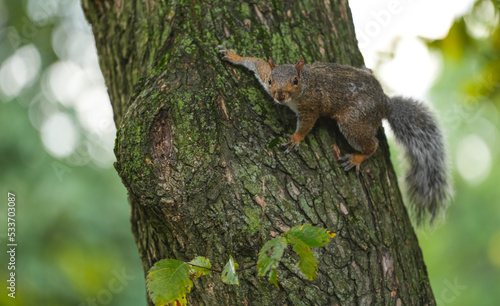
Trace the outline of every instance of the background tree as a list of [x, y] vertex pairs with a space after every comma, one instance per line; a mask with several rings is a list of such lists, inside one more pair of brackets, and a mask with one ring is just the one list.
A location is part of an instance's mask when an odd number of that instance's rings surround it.
[[293, 114], [289, 110], [275, 106], [259, 87], [251, 74], [221, 62], [215, 46], [220, 43], [237, 49], [240, 54], [274, 58], [278, 64], [292, 62], [303, 56], [307, 62], [330, 61], [359, 66], [363, 63], [357, 44], [347, 1], [262, 1], [250, 3], [240, 1], [106, 2], [85, 0], [83, 7], [95, 35], [101, 68], [105, 77], [119, 130], [115, 148], [117, 159], [115, 166], [129, 193], [132, 226], [145, 272], [161, 258], [175, 258], [187, 261], [199, 255], [209, 256], [214, 265], [221, 267], [231, 254], [242, 265], [254, 262], [262, 241], [295, 225], [308, 223], [323, 226], [339, 234], [333, 243], [317, 252], [320, 258], [318, 278], [313, 282], [306, 280], [291, 263], [279, 266], [279, 291], [265, 281], [255, 279], [255, 272], [245, 272], [240, 278], [240, 287], [228, 286], [209, 278], [195, 282], [195, 288], [187, 300], [196, 304], [244, 304], [267, 305], [275, 303], [369, 305], [376, 303], [391, 304], [435, 304], [419, 246], [401, 197], [383, 133], [379, 133], [380, 148], [363, 166], [360, 176], [342, 171], [336, 161], [333, 145], [337, 144], [342, 152], [351, 151], [332, 120], [321, 120], [296, 153], [286, 155], [280, 148], [282, 134], [294, 128]]

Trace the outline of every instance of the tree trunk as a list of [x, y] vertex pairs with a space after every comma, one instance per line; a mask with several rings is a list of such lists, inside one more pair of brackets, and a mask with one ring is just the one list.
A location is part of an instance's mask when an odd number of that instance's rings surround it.
[[[400, 193], [383, 130], [378, 134], [380, 146], [374, 155], [363, 164], [359, 176], [353, 171], [346, 173], [339, 168], [333, 148], [335, 143], [342, 153], [352, 152], [333, 120], [321, 119], [301, 144], [298, 152], [287, 154], [280, 148], [284, 133], [294, 132], [296, 120], [293, 112], [272, 102], [250, 72], [221, 61], [215, 45], [222, 44], [245, 56], [272, 57], [278, 64], [295, 63], [302, 55], [308, 63], [326, 60], [360, 67], [364, 62], [357, 46], [350, 10], [346, 0], [252, 1], [123, 1], [83, 0], [83, 7], [94, 32], [101, 66], [112, 102], [118, 131], [115, 149], [117, 170], [129, 192], [132, 226], [145, 272], [158, 260], [168, 258], [190, 261], [197, 256], [208, 256], [215, 268], [222, 268], [231, 254], [242, 267], [254, 263], [264, 242], [296, 225], [312, 223], [338, 233], [328, 246], [313, 250], [319, 259], [318, 277], [312, 282], [303, 277], [291, 260], [279, 265], [278, 272], [280, 291], [264, 278], [257, 278], [255, 268], [240, 273], [240, 287], [222, 284], [218, 274], [194, 280], [194, 288], [188, 295], [188, 303], [195, 305], [431, 305], [435, 303], [420, 249]], [[262, 214], [262, 199], [268, 204]]]

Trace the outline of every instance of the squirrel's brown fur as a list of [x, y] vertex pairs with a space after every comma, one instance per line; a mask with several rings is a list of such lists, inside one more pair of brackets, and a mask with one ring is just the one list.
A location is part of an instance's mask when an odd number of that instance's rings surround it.
[[393, 98], [386, 96], [380, 84], [369, 69], [362, 69], [334, 63], [316, 63], [306, 66], [302, 58], [294, 65], [276, 65], [270, 58], [267, 62], [259, 58], [238, 56], [232, 51], [220, 45], [220, 52], [224, 55], [223, 59], [235, 64], [244, 66], [255, 73], [256, 78], [276, 102], [292, 109], [297, 114], [297, 129], [288, 141], [289, 149], [297, 149], [300, 143], [311, 129], [319, 117], [328, 117], [336, 120], [342, 133], [350, 144], [357, 152], [353, 154], [347, 154], [340, 158], [342, 168], [347, 171], [354, 167], [359, 171], [361, 163], [373, 154], [378, 145], [376, 134], [382, 123], [382, 119], [387, 118], [393, 129], [398, 141], [404, 144], [412, 165], [407, 180], [419, 222], [428, 212], [433, 220], [440, 203], [443, 208], [449, 193], [447, 179], [444, 146], [440, 130], [431, 112], [419, 102], [399, 97]]

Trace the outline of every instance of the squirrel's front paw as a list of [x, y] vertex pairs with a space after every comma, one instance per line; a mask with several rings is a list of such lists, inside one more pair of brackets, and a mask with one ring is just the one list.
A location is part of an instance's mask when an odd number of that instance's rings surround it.
[[285, 153], [289, 154], [292, 150], [297, 151], [301, 140], [297, 139], [299, 138], [293, 135], [285, 134], [284, 136], [289, 140], [281, 145], [284, 147], [287, 147]]
[[236, 54], [233, 49], [228, 49], [224, 46], [222, 45], [218, 45], [219, 51], [220, 54], [223, 55], [222, 59], [228, 61], [233, 62], [238, 60], [239, 56], [237, 55]]

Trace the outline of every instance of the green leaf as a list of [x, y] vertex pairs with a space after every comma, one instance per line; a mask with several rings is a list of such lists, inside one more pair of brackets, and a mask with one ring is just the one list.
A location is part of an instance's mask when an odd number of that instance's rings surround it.
[[234, 262], [234, 260], [231, 255], [230, 258], [228, 262], [225, 266], [222, 272], [222, 281], [225, 283], [233, 285], [239, 285], [239, 282], [237, 274], [235, 270], [237, 267], [238, 269], [238, 264]]
[[[192, 277], [197, 278], [201, 277], [201, 276], [209, 274], [212, 272], [211, 270], [198, 267], [190, 266], [189, 269], [189, 273]], [[210, 268], [212, 267], [210, 262], [208, 258], [199, 256], [193, 260], [188, 263], [194, 265], [203, 267]]]
[[301, 241], [297, 239], [292, 242], [293, 247], [293, 251], [294, 251], [300, 256], [299, 263], [299, 268], [308, 280], [314, 280], [316, 276], [318, 268], [317, 260], [315, 258], [311, 248]]
[[165, 259], [157, 262], [149, 271], [147, 277], [147, 287], [151, 300], [157, 305], [173, 304], [180, 305], [186, 305], [186, 294], [190, 292], [193, 284], [189, 276], [189, 266], [187, 263], [177, 260], [169, 259]]
[[316, 276], [318, 268], [318, 264], [310, 247], [319, 247], [328, 244], [332, 238], [336, 237], [336, 234], [330, 232], [323, 228], [317, 227], [308, 224], [294, 227], [289, 231], [285, 233], [287, 242], [291, 245], [293, 245], [293, 250], [300, 256], [299, 265], [300, 269], [308, 279], [313, 280]]
[[265, 276], [268, 271], [271, 271], [269, 275], [269, 281], [279, 288], [277, 281], [277, 276], [276, 269], [283, 255], [284, 250], [288, 245], [285, 237], [279, 236], [267, 242], [263, 247], [259, 253], [259, 257], [257, 263], [258, 272], [258, 276]]
[[286, 238], [279, 236], [269, 241], [264, 245], [259, 253], [257, 264], [258, 270], [258, 276], [264, 276], [272, 267], [276, 267], [283, 255], [284, 250], [287, 246]]
[[277, 273], [276, 268], [273, 267], [270, 272], [269, 275], [269, 279], [270, 283], [274, 284], [279, 290], [278, 280], [277, 277]]
[[297, 239], [303, 242], [306, 246], [311, 247], [318, 247], [322, 246], [327, 245], [330, 241], [336, 234], [330, 232], [323, 228], [317, 227], [308, 224], [306, 225], [298, 226], [294, 227], [285, 234], [289, 243], [290, 243], [290, 240]]

